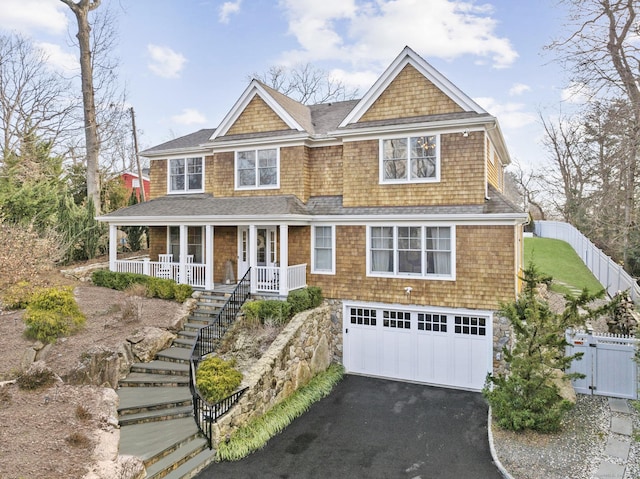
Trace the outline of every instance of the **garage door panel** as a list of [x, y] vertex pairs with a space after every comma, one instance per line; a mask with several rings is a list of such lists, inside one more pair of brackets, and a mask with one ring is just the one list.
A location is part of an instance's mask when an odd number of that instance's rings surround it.
[[450, 362], [449, 355], [450, 350], [448, 337], [439, 335], [418, 334], [416, 341], [417, 359], [416, 363], [417, 367], [416, 376], [417, 381], [432, 383], [443, 384], [449, 373], [448, 371]]
[[378, 361], [379, 361], [377, 333], [376, 328], [357, 328], [351, 327], [349, 330], [349, 347], [348, 352], [350, 368], [353, 372], [365, 374], [374, 374], [379, 368]]
[[402, 379], [411, 379], [413, 376], [413, 354], [412, 349], [413, 339], [411, 333], [407, 331], [385, 331], [383, 330], [381, 334], [381, 341], [380, 356], [381, 360], [380, 369], [382, 376], [391, 377], [396, 377]]

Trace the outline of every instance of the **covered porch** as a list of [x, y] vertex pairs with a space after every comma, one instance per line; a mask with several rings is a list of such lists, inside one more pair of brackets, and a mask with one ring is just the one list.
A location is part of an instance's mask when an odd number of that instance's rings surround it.
[[[249, 270], [252, 294], [273, 294], [285, 297], [289, 292], [306, 286], [307, 263], [289, 265], [288, 236], [289, 227], [285, 224], [277, 225], [258, 225], [238, 226], [237, 259], [230, 274], [216, 278], [215, 271], [216, 260], [229, 263], [223, 258], [217, 260], [215, 252], [215, 226], [211, 225], [194, 226], [185, 224], [177, 225], [167, 225], [167, 240], [165, 252], [142, 258], [128, 259], [118, 259], [118, 224], [109, 224], [109, 269], [115, 272], [132, 273], [173, 280], [182, 284], [188, 284], [197, 289], [212, 290], [216, 284], [233, 284]], [[192, 233], [201, 229], [202, 235]], [[223, 249], [229, 251], [228, 243]]]
[[[310, 219], [303, 204], [294, 196], [276, 196], [215, 198], [208, 193], [188, 195], [162, 196], [96, 218], [109, 224], [109, 266], [111, 271], [135, 273], [169, 279], [201, 289], [212, 290], [215, 284], [233, 284], [249, 271], [252, 293], [286, 296], [290, 291], [306, 287], [308, 248], [308, 230]], [[119, 232], [130, 226], [147, 226], [149, 230], [149, 257], [144, 259], [126, 259], [118, 257]], [[290, 252], [289, 245], [296, 245]]]

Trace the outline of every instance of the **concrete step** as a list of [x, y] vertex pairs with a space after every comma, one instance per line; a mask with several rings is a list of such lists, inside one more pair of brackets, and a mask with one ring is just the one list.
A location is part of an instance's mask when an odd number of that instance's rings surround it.
[[172, 347], [187, 348], [190, 350], [193, 346], [195, 342], [196, 339], [194, 335], [194, 337], [184, 338], [178, 337], [172, 341]]
[[154, 360], [146, 363], [136, 363], [132, 365], [131, 372], [135, 372], [151, 374], [176, 375], [180, 375], [189, 376], [189, 366], [188, 364], [159, 360]]
[[142, 424], [151, 422], [164, 421], [181, 418], [193, 417], [193, 408], [191, 404], [186, 406], [172, 407], [123, 415], [119, 416], [119, 423], [120, 427], [138, 424]]
[[158, 422], [151, 422], [140, 424], [124, 426], [120, 428], [120, 438], [119, 453], [123, 455], [133, 455], [141, 458], [147, 467], [163, 458], [187, 443], [201, 436], [198, 428], [193, 417], [187, 417]]
[[184, 324], [183, 329], [183, 331], [194, 331], [194, 332], [198, 331], [204, 327], [208, 326], [211, 322], [207, 320], [197, 319], [188, 318], [188, 321]]
[[189, 387], [184, 386], [182, 387], [162, 387], [146, 388], [126, 387], [118, 389], [119, 403], [118, 414], [121, 416], [129, 414], [171, 407], [176, 407], [192, 405], [192, 396]]
[[215, 316], [199, 314], [199, 315], [195, 312], [187, 316], [187, 324], [191, 324], [198, 325], [201, 327], [208, 325], [215, 319]]
[[165, 476], [165, 479], [181, 479], [192, 478], [215, 460], [215, 451], [206, 449], [182, 465]]
[[186, 348], [175, 347], [171, 347], [157, 353], [156, 356], [158, 360], [188, 364], [190, 359], [191, 351]]
[[194, 338], [198, 335], [198, 331], [194, 330], [188, 330], [182, 329], [178, 334], [178, 338]]
[[119, 382], [120, 387], [168, 387], [189, 386], [189, 376], [177, 375], [151, 374], [145, 373], [130, 373], [127, 377]]
[[200, 453], [208, 449], [208, 445], [206, 439], [201, 436], [191, 441], [146, 468], [147, 475], [147, 479], [161, 479]]

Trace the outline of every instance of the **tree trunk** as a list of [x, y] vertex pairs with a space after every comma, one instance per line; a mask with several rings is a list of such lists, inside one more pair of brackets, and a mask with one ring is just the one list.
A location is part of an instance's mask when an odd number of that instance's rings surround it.
[[60, 0], [72, 10], [77, 20], [78, 28], [77, 38], [79, 43], [80, 55], [81, 78], [85, 132], [86, 150], [86, 162], [87, 196], [93, 200], [97, 216], [101, 211], [100, 190], [99, 159], [100, 145], [97, 127], [93, 80], [93, 72], [91, 56], [90, 33], [91, 28], [88, 19], [89, 12], [100, 6], [101, 0], [79, 0], [77, 4], [71, 0]]

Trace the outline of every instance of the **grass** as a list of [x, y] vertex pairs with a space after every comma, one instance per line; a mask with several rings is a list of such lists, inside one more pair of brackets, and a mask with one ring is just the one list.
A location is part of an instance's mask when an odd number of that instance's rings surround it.
[[525, 238], [524, 245], [525, 263], [532, 262], [541, 273], [552, 277], [554, 282], [551, 289], [557, 292], [565, 294], [571, 292], [570, 287], [580, 290], [586, 289], [593, 294], [604, 288], [596, 279], [570, 245], [564, 241], [555, 239], [535, 238]]
[[329, 394], [337, 383], [342, 379], [344, 372], [342, 365], [332, 364], [327, 370], [314, 376], [307, 385], [299, 389], [286, 399], [272, 407], [267, 413], [260, 417], [256, 418], [234, 432], [226, 443], [220, 443], [216, 452], [216, 461], [236, 461], [263, 447], [269, 439], [283, 430], [295, 419], [308, 410], [311, 405]]

